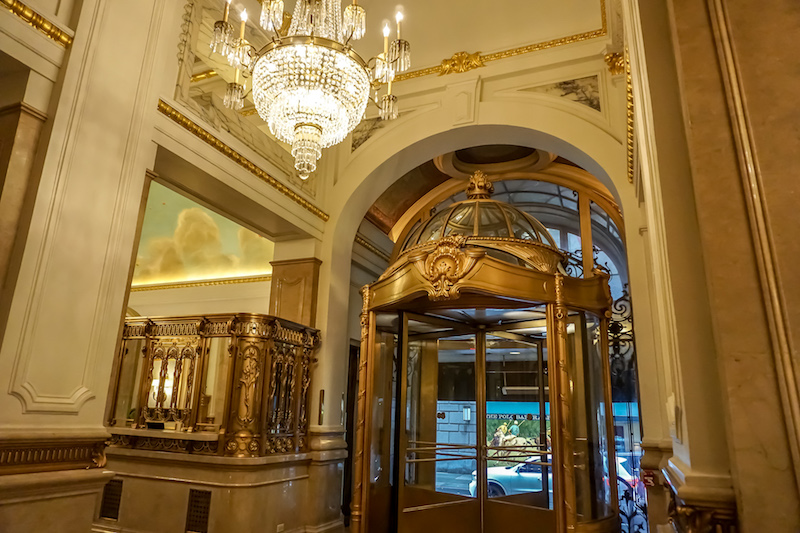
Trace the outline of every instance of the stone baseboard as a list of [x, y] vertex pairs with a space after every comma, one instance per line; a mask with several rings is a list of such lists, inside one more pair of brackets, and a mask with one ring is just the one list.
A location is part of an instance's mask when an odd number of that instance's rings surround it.
[[31, 473], [0, 476], [0, 521], [3, 533], [26, 533], [43, 531], [57, 531], [61, 533], [83, 533], [90, 531], [99, 503], [104, 485], [114, 476], [113, 472], [99, 469], [94, 469]]

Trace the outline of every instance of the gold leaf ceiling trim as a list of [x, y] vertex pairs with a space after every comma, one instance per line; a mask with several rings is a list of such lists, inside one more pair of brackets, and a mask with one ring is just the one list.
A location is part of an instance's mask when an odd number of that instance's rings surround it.
[[150, 291], [155, 290], [200, 287], [220, 285], [250, 283], [271, 281], [272, 275], [265, 275], [263, 276], [255, 276], [234, 278], [230, 278], [181, 282], [133, 285], [131, 287], [131, 292]]
[[[575, 43], [605, 36], [608, 32], [607, 25], [606, 0], [600, 0], [601, 18], [601, 28], [591, 31], [551, 40], [532, 44], [516, 48], [484, 55], [478, 55], [476, 61], [483, 63], [503, 59], [551, 48]], [[441, 75], [459, 72], [458, 70], [443, 71], [442, 65], [453, 59], [444, 59], [440, 65], [401, 74], [396, 77], [394, 81], [398, 82], [430, 75]]]
[[376, 255], [388, 262], [390, 260], [390, 256], [360, 235], [356, 233], [355, 242], [359, 244]]
[[264, 181], [279, 192], [324, 221], [329, 221], [329, 215], [263, 170], [238, 152], [227, 145], [177, 110], [163, 100], [159, 100], [158, 111], [166, 116], [191, 133], [239, 165]]
[[190, 78], [190, 82], [193, 83], [204, 80], [212, 78], [218, 76], [218, 74], [215, 70], [211, 69], [192, 75]]
[[19, 18], [64, 48], [69, 48], [73, 41], [72, 37], [57, 26], [52, 22], [22, 2], [15, 0], [0, 0], [0, 3]]

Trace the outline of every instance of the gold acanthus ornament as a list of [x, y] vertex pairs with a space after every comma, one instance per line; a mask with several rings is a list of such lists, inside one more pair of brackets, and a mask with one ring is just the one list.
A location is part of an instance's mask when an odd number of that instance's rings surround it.
[[409, 261], [413, 263], [426, 280], [430, 282], [431, 286], [427, 291], [429, 299], [433, 301], [450, 300], [458, 299], [460, 295], [458, 283], [472, 268], [478, 259], [486, 253], [482, 250], [476, 249], [463, 249], [466, 242], [466, 237], [461, 235], [452, 235], [440, 239], [434, 249], [428, 253], [423, 252], [409, 257]]
[[625, 73], [625, 58], [623, 54], [618, 52], [612, 52], [604, 55], [604, 59], [607, 65], [609, 70], [612, 75], [617, 75]]
[[450, 59], [444, 59], [441, 64], [439, 76], [455, 73], [461, 73], [485, 66], [483, 59], [478, 51], [471, 54], [463, 51], [455, 53]]

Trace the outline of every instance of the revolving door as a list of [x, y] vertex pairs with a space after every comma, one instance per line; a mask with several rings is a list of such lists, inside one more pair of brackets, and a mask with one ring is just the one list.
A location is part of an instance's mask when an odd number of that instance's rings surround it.
[[[352, 530], [367, 533], [436, 531], [483, 532], [511, 524], [536, 533], [578, 531], [619, 532], [616, 479], [608, 361], [607, 323], [611, 301], [607, 276], [598, 271], [588, 278], [567, 277], [560, 263], [561, 255], [533, 218], [487, 198], [492, 189], [476, 175], [470, 185], [473, 195], [433, 218], [405, 243], [397, 259], [377, 282], [363, 288], [362, 333], [352, 511]], [[497, 220], [507, 225], [506, 233], [486, 229]], [[471, 236], [447, 230], [455, 224], [470, 230]], [[485, 213], [504, 215], [493, 219]]]

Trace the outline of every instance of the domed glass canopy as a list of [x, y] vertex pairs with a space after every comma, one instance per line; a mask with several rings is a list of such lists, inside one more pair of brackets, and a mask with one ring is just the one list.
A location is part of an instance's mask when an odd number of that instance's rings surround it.
[[518, 253], [520, 246], [527, 247], [531, 245], [552, 258], [557, 263], [560, 259], [560, 253], [552, 237], [543, 224], [530, 215], [509, 204], [490, 199], [494, 186], [480, 170], [472, 176], [467, 191], [467, 200], [455, 203], [435, 215], [411, 232], [403, 244], [398, 256], [450, 236], [458, 235], [467, 238], [470, 244], [490, 248], [489, 255], [507, 262], [540, 269], [539, 264], [531, 266], [528, 253]]

